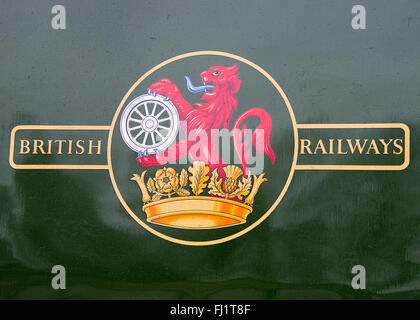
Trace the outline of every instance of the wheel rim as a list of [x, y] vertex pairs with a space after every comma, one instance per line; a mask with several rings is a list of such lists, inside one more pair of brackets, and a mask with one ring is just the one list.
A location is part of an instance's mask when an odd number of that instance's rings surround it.
[[165, 100], [163, 96], [155, 96], [147, 94], [135, 98], [127, 105], [123, 112], [120, 122], [120, 129], [123, 140], [133, 151], [144, 153], [152, 154], [162, 152], [171, 145], [175, 139], [179, 128], [179, 116], [176, 108], [171, 101]]

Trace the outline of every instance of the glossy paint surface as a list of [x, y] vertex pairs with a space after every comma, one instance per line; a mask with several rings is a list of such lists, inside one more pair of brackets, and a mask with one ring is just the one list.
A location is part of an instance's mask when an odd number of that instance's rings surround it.
[[[67, 30], [56, 31], [51, 28], [51, 3], [47, 1], [15, 1], [5, 0], [0, 6], [0, 299], [349, 299], [420, 298], [420, 204], [418, 131], [420, 127], [420, 2], [413, 0], [392, 4], [377, 0], [366, 1], [367, 29], [356, 31], [351, 28], [351, 1], [241, 1], [186, 2], [183, 6], [176, 1], [71, 1], [66, 4]], [[241, 237], [218, 245], [202, 247], [183, 246], [158, 238], [139, 226], [126, 212], [117, 198], [106, 170], [14, 170], [9, 164], [10, 133], [16, 125], [109, 125], [125, 92], [146, 71], [170, 57], [197, 50], [216, 50], [233, 53], [253, 61], [269, 72], [279, 83], [290, 100], [298, 123], [405, 123], [410, 129], [410, 165], [403, 171], [296, 171], [288, 191], [272, 215], [259, 226]], [[52, 265], [64, 265], [67, 273], [67, 290], [51, 289]], [[351, 267], [362, 264], [366, 269], [366, 290], [353, 290]], [[267, 190], [258, 200], [262, 205], [280, 190]], [[190, 71], [179, 68], [178, 74], [182, 78]]]

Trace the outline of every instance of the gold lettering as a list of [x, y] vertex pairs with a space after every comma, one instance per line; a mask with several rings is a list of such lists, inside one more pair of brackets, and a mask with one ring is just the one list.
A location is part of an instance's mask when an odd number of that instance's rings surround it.
[[54, 143], [57, 142], [58, 142], [58, 146], [59, 145], [57, 154], [62, 154], [62, 145], [65, 141], [66, 143], [66, 140], [55, 140]]
[[[397, 155], [402, 153], [403, 151], [402, 142], [404, 141], [401, 139], [395, 139], [393, 144], [395, 145], [393, 146], [399, 149], [399, 152], [397, 152], [394, 150], [393, 149], [393, 154], [397, 154]], [[397, 141], [400, 141], [401, 143], [402, 144], [398, 144]]]
[[334, 139], [329, 139], [329, 154], [334, 154], [334, 149], [333, 151], [334, 147]]
[[21, 144], [20, 145], [20, 150], [19, 154], [27, 154], [31, 151], [30, 150], [29, 144], [30, 144], [29, 140], [20, 140]]
[[45, 154], [46, 153], [43, 148], [44, 142], [45, 141], [39, 140], [34, 140], [34, 145], [33, 154], [38, 154], [38, 150], [37, 152], [38, 148], [42, 154]]
[[322, 154], [327, 154], [326, 149], [325, 151], [325, 147], [321, 139], [319, 139], [319, 140], [316, 147], [314, 151], [314, 154], [316, 154], [318, 149], [322, 150]]
[[366, 153], [367, 154], [369, 154], [371, 149], [373, 149], [375, 152], [375, 154], [380, 154], [379, 150], [378, 149], [377, 145], [374, 139], [372, 139], [368, 149]]
[[72, 148], [73, 140], [68, 140], [68, 153], [66, 154], [72, 154]]
[[31, 153], [37, 155], [43, 154], [70, 155], [76, 154], [79, 155], [86, 153], [90, 155], [102, 155], [103, 145], [102, 140], [80, 140], [82, 139], [77, 140], [69, 139], [70, 140], [60, 139], [55, 140], [53, 139], [36, 139], [32, 140], [26, 139], [21, 139], [18, 147], [16, 147], [19, 154], [29, 154]]
[[83, 154], [85, 150], [84, 146], [83, 145], [85, 141], [83, 140], [77, 140], [76, 145], [77, 149], [78, 148], [75, 153], [78, 154]]
[[47, 154], [51, 154], [52, 153], [51, 148], [52, 150], [52, 140], [48, 140], [48, 149]]
[[362, 147], [360, 144], [360, 139], [355, 139], [356, 142], [354, 146], [352, 143], [352, 139], [347, 139], [347, 142], [349, 146], [351, 152], [353, 155], [356, 148], [357, 147], [358, 149], [360, 154], [362, 154], [367, 141], [368, 141], [368, 139], [364, 139], [364, 142]]
[[343, 152], [342, 151], [342, 143], [343, 139], [337, 139], [338, 143], [338, 150], [337, 154], [347, 154], [348, 152], [349, 151]]
[[379, 140], [382, 144], [384, 146], [384, 150], [383, 154], [388, 154], [388, 148], [389, 144], [393, 141], [393, 139], [389, 139], [389, 142], [387, 143], [386, 144], [384, 139], [379, 139]]
[[312, 154], [311, 150], [310, 149], [311, 141], [308, 139], [300, 139], [301, 145], [301, 149], [300, 154], [305, 154], [304, 150], [306, 150], [308, 154]]
[[92, 150], [93, 148], [97, 148], [97, 153], [95, 154], [101, 154], [101, 142], [103, 141], [99, 140], [98, 139], [98, 143], [97, 145], [93, 145], [93, 140], [89, 140], [89, 150], [88, 154], [92, 154]]

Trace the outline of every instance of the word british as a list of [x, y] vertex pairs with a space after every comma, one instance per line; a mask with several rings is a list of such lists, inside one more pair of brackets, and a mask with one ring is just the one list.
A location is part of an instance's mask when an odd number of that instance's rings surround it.
[[90, 154], [88, 155], [95, 154], [100, 155], [102, 151], [102, 140], [70, 140], [58, 139], [54, 140], [52, 139], [44, 140], [38, 139], [30, 140], [22, 139], [20, 141], [19, 154], [31, 154], [60, 155], [67, 154], [65, 155], [77, 154], [75, 155]]

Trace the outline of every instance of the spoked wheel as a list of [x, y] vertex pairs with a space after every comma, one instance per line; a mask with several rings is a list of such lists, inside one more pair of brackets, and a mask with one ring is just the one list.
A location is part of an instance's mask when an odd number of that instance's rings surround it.
[[126, 106], [122, 114], [120, 122], [120, 132], [125, 143], [134, 151], [144, 154], [152, 154], [161, 152], [168, 148], [174, 141], [177, 135], [179, 128], [179, 116], [176, 108], [171, 101], [165, 100], [163, 96], [154, 96], [150, 94], [146, 94], [135, 98]]

